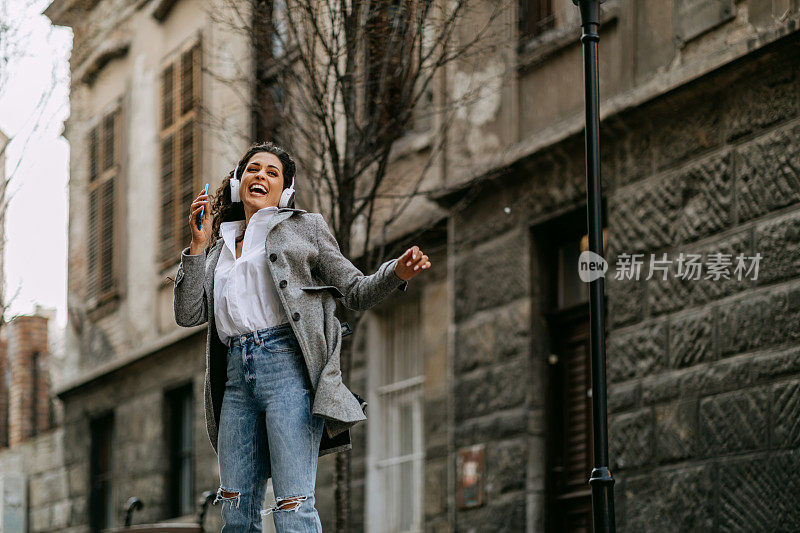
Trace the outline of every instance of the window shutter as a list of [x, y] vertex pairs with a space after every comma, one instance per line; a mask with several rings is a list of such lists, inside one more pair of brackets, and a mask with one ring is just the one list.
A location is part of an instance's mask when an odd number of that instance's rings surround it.
[[160, 204], [161, 213], [159, 258], [163, 269], [172, 267], [179, 257], [180, 251], [191, 242], [191, 231], [186, 214], [189, 206], [199, 192], [200, 150], [200, 132], [198, 124], [197, 111], [200, 101], [201, 44], [198, 40], [179, 54], [174, 60], [163, 68], [162, 73], [160, 148], [160, 189], [161, 193]]
[[89, 174], [90, 182], [94, 182], [98, 178], [99, 166], [98, 158], [99, 156], [98, 152], [99, 148], [98, 132], [98, 128], [96, 127], [91, 130], [89, 137]]
[[103, 214], [101, 224], [101, 233], [102, 237], [100, 249], [101, 251], [100, 262], [102, 275], [100, 282], [100, 290], [104, 295], [115, 288], [115, 269], [114, 256], [115, 244], [114, 240], [115, 186], [115, 180], [113, 177], [105, 182], [102, 187], [103, 207]]
[[115, 137], [116, 113], [110, 113], [103, 119], [103, 171], [110, 169], [116, 162]]
[[195, 107], [195, 74], [197, 58], [199, 47], [196, 45], [182, 54], [181, 59], [181, 115], [185, 114], [190, 111]]
[[161, 95], [162, 119], [162, 130], [172, 125], [174, 112], [173, 108], [174, 100], [174, 70], [172, 65], [170, 65], [163, 70], [161, 83], [162, 89]]
[[98, 289], [97, 284], [99, 261], [99, 230], [100, 226], [99, 213], [98, 189], [94, 188], [89, 193], [88, 247], [87, 276], [87, 301], [91, 303], [97, 296]]
[[95, 307], [112, 297], [118, 289], [118, 243], [116, 237], [117, 231], [115, 218], [119, 212], [117, 196], [121, 169], [120, 160], [120, 141], [119, 136], [121, 111], [116, 109], [104, 116], [98, 125], [90, 131], [88, 139], [89, 151], [88, 220], [87, 269], [87, 285], [86, 298], [90, 307]]
[[[180, 155], [179, 170], [181, 194], [180, 206], [186, 206], [190, 205], [195, 195], [195, 185], [196, 181], [195, 170], [196, 153], [195, 146], [194, 121], [190, 120], [183, 125], [181, 132], [181, 150]], [[181, 243], [189, 243], [191, 240], [191, 230], [187, 222], [180, 225], [181, 229]]]
[[589, 451], [588, 447], [590, 442], [589, 424], [591, 413], [587, 391], [590, 387], [590, 373], [588, 355], [585, 350], [586, 345], [578, 345], [566, 355], [565, 396], [566, 406], [565, 435], [565, 479], [568, 484], [580, 486], [584, 485], [589, 467]]
[[175, 209], [174, 202], [174, 137], [171, 135], [162, 140], [161, 145], [161, 173], [160, 177], [161, 181], [161, 258], [163, 262], [173, 258], [174, 248], [173, 229], [175, 226], [174, 213]]

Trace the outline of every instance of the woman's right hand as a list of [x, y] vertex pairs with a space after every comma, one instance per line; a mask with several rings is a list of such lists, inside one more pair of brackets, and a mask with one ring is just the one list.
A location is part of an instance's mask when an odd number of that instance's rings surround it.
[[[190, 207], [189, 223], [191, 231], [190, 255], [196, 255], [203, 252], [211, 236], [212, 228], [211, 206], [208, 200], [208, 195], [201, 193], [192, 203]], [[198, 230], [197, 223], [197, 219], [203, 206], [205, 208], [203, 212], [202, 228]]]

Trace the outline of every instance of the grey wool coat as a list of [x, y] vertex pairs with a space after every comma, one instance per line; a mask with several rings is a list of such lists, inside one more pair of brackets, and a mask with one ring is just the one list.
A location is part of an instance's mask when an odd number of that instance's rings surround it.
[[[265, 240], [268, 268], [285, 311], [302, 351], [314, 393], [312, 412], [325, 420], [319, 455], [352, 449], [349, 428], [367, 418], [358, 401], [342, 381], [340, 366], [342, 327], [335, 315], [337, 297], [352, 310], [367, 310], [398, 290], [405, 291], [408, 283], [393, 272], [397, 258], [386, 261], [372, 275], [365, 275], [340, 252], [339, 246], [322, 215], [295, 208], [279, 208], [269, 220]], [[207, 430], [212, 446], [217, 454], [219, 418], [225, 387], [227, 363], [227, 346], [219, 340], [214, 318], [214, 273], [224, 241], [220, 237], [213, 247], [197, 255], [189, 255], [189, 248], [184, 248], [174, 284], [174, 311], [177, 324], [186, 328], [207, 323], [206, 364], [204, 390], [204, 405]]]

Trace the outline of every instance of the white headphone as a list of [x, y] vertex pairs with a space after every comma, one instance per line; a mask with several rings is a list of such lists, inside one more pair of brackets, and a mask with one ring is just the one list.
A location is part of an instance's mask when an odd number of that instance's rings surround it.
[[[230, 180], [231, 196], [231, 202], [241, 202], [241, 199], [239, 195], [239, 189], [241, 180], [238, 176], [238, 163], [233, 176]], [[294, 176], [289, 187], [283, 190], [279, 202], [278, 207], [287, 207], [293, 202], [295, 190], [294, 187]]]

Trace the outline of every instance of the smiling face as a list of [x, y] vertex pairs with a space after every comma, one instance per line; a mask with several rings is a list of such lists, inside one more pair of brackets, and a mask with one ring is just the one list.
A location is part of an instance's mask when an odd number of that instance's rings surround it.
[[265, 207], [278, 205], [283, 189], [284, 178], [283, 173], [283, 165], [277, 156], [268, 152], [258, 152], [251, 157], [242, 173], [239, 194], [244, 207], [246, 218], [248, 222], [252, 214]]

